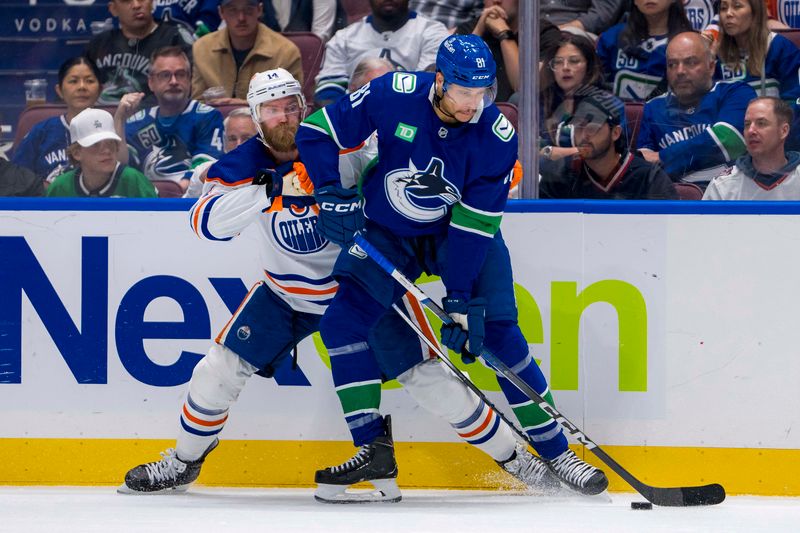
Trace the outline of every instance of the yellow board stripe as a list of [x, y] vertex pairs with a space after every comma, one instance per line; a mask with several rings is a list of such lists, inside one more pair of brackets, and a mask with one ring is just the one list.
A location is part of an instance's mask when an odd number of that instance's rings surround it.
[[[770, 449], [604, 446], [606, 451], [645, 483], [657, 486], [697, 485], [715, 482], [723, 484], [729, 494], [800, 496], [800, 481], [796, 475], [800, 468], [800, 450]], [[174, 445], [174, 441], [109, 439], [0, 439], [0, 456], [6, 458], [0, 471], [0, 485], [119, 485], [128, 469], [138, 464], [159, 459], [159, 452]], [[197, 482], [211, 486], [296, 487], [313, 487], [314, 470], [345, 461], [355, 451], [350, 443], [327, 441], [258, 441], [226, 440], [209, 457]], [[400, 474], [398, 480], [399, 486], [407, 488], [501, 489], [520, 488], [487, 456], [468, 445], [460, 443], [426, 443], [396, 443]], [[605, 467], [610, 476], [610, 491], [631, 492], [630, 487]], [[574, 448], [596, 466], [602, 466], [591, 452]]]

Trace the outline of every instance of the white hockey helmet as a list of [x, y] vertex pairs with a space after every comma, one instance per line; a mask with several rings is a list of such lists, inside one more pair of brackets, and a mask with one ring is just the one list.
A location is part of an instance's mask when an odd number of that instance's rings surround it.
[[296, 96], [301, 110], [300, 121], [305, 117], [306, 104], [301, 85], [288, 71], [282, 68], [278, 68], [257, 73], [251, 78], [247, 95], [247, 100], [253, 121], [254, 121], [263, 141], [264, 137], [261, 131], [260, 116], [260, 107], [262, 103], [290, 96]]

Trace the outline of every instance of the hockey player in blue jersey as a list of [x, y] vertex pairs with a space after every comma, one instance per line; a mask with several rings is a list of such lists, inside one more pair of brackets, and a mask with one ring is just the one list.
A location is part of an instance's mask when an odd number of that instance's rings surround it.
[[[318, 230], [329, 239], [343, 247], [333, 272], [341, 285], [319, 326], [330, 355], [337, 390], [347, 388], [348, 397], [340, 396], [348, 427], [360, 451], [346, 463], [316, 472], [316, 482], [327, 492], [346, 484], [354, 471], [372, 468], [375, 475], [380, 475], [381, 463], [389, 465], [385, 422], [367, 388], [380, 374], [369, 341], [369, 331], [405, 291], [352, 242], [357, 230], [412, 280], [425, 271], [441, 275], [448, 294], [442, 305], [459, 326], [442, 326], [442, 342], [458, 354], [466, 347], [475, 353], [484, 344], [547, 400], [553, 399], [544, 376], [531, 355], [518, 325], [509, 254], [499, 231], [517, 153], [517, 138], [513, 127], [491, 102], [495, 76], [495, 62], [484, 41], [474, 35], [452, 35], [443, 41], [437, 53], [436, 73], [393, 72], [376, 79], [347, 97], [311, 115], [298, 130], [297, 145], [315, 188], [320, 211]], [[566, 485], [587, 495], [604, 491], [608, 482], [604, 473], [579, 459], [567, 446], [567, 440], [558, 424], [502, 376], [497, 379], [522, 426], [551, 471]], [[337, 166], [338, 150], [355, 146], [377, 130], [379, 159], [362, 179], [363, 204], [358, 192], [342, 186]]]
[[742, 132], [745, 111], [750, 100], [756, 97], [755, 91], [743, 82], [714, 83], [712, 79], [716, 62], [706, 40], [699, 33], [687, 32], [676, 35], [667, 46], [667, 75], [670, 91], [645, 103], [637, 144], [645, 158], [652, 163], [659, 160], [673, 181], [686, 180], [705, 187], [712, 178], [720, 174], [737, 158], [746, 151]]
[[[330, 274], [339, 251], [317, 233], [317, 208], [311, 183], [298, 160], [294, 139], [305, 106], [300, 83], [282, 68], [256, 74], [249, 84], [248, 103], [259, 134], [225, 155], [209, 169], [202, 195], [191, 210], [190, 226], [200, 239], [214, 242], [229, 241], [250, 225], [256, 226], [264, 278], [251, 289], [204, 358], [195, 366], [181, 414], [177, 443], [158, 460], [130, 469], [119, 491], [125, 493], [162, 493], [186, 490], [197, 478], [206, 456], [214, 450], [233, 404], [254, 372], [267, 377], [286, 370], [286, 362], [294, 346], [317, 329], [321, 316], [338, 285]], [[379, 327], [380, 335], [369, 338], [377, 348], [379, 374], [368, 387], [373, 398], [380, 399], [382, 378], [397, 379], [418, 404], [449, 422], [460, 437], [491, 456], [509, 473], [536, 490], [556, 489], [558, 482], [539, 461], [516, 441], [511, 428], [425, 349], [413, 331], [395, 314], [385, 316]], [[398, 501], [401, 495], [396, 485], [397, 466], [390, 454], [392, 475], [375, 493], [320, 495], [320, 499], [337, 502], [358, 501]], [[343, 154], [338, 163], [346, 183], [353, 185], [360, 171], [376, 156], [373, 146]], [[425, 315], [415, 300], [406, 298], [401, 306], [413, 317]], [[359, 481], [372, 479], [368, 472], [361, 471]], [[386, 436], [383, 445], [392, 447], [391, 436]], [[444, 390], [444, 397], [434, 393]]]

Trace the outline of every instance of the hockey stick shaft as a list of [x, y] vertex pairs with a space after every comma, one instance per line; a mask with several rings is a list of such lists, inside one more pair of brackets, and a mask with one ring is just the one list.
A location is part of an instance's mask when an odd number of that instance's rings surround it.
[[391, 306], [401, 317], [417, 334], [422, 341], [432, 350], [436, 353], [443, 364], [448, 367], [455, 376], [461, 382], [468, 388], [491, 409], [525, 442], [532, 445], [530, 437], [521, 430], [496, 407], [485, 395], [447, 356], [442, 349], [423, 332], [418, 325], [411, 320], [395, 303]]
[[[651, 502], [657, 505], [670, 506], [711, 505], [721, 503], [726, 496], [722, 485], [714, 484], [696, 487], [685, 487], [663, 488], [649, 486], [639, 480], [617, 462], [554, 407], [484, 346], [478, 354], [497, 371], [505, 377], [538, 406], [555, 420], [564, 430], [589, 449], [602, 461], [630, 485]], [[360, 248], [386, 272], [446, 324], [454, 324], [453, 319], [437, 304], [401, 272], [378, 250], [361, 235], [356, 233], [355, 243]]]

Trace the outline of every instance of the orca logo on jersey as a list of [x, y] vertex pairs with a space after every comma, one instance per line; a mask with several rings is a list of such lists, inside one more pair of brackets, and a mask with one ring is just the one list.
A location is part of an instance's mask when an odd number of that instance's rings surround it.
[[461, 196], [458, 188], [444, 177], [444, 163], [440, 158], [432, 157], [425, 170], [419, 171], [410, 159], [408, 168], [395, 170], [388, 173], [385, 178], [385, 189], [387, 198], [390, 204], [398, 213], [411, 220], [418, 222], [433, 222], [446, 216], [450, 206], [459, 201]]
[[[274, 240], [285, 250], [291, 253], [304, 255], [317, 252], [329, 244], [316, 230], [318, 218], [309, 205], [300, 205], [293, 200], [290, 205], [284, 204], [284, 209], [274, 212], [271, 225]], [[286, 197], [283, 202], [287, 202]]]
[[145, 155], [143, 167], [145, 175], [152, 180], [169, 180], [178, 181], [182, 179], [189, 168], [191, 164], [191, 156], [185, 144], [179, 139], [173, 136], [169, 138], [163, 147], [159, 147], [153, 146], [151, 150]]

